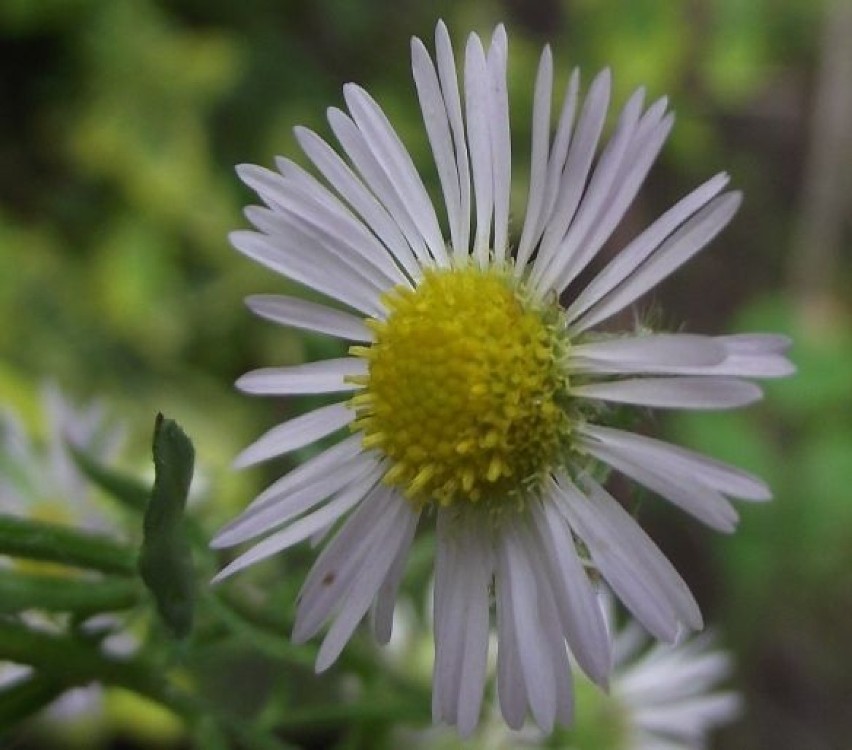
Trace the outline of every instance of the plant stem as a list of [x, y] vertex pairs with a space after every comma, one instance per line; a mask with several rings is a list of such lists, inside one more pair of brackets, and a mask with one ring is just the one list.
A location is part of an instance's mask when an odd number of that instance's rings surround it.
[[135, 551], [119, 544], [105, 536], [85, 533], [69, 527], [0, 514], [0, 554], [59, 563], [70, 566], [94, 570], [109, 574], [131, 577], [137, 574]]
[[14, 613], [29, 609], [38, 609], [50, 611], [70, 611], [81, 616], [130, 608], [139, 602], [141, 592], [136, 582], [123, 579], [89, 580], [76, 578], [20, 573], [0, 569], [0, 613]]

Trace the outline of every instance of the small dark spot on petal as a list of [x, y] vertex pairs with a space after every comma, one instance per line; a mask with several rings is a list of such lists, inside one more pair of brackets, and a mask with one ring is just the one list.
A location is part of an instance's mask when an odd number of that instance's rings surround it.
[[329, 586], [335, 581], [336, 575], [334, 572], [328, 572], [321, 581], [324, 586]]

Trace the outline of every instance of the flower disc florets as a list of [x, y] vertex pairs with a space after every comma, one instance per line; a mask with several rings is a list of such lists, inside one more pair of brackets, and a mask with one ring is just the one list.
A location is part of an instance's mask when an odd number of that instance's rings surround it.
[[355, 347], [352, 352], [368, 359], [368, 373], [361, 382], [366, 388], [350, 402], [359, 414], [353, 428], [363, 431], [365, 447], [379, 449], [391, 462], [384, 481], [399, 486], [409, 499], [421, 505], [432, 500], [444, 506], [463, 501], [503, 505], [507, 499], [523, 501], [558, 463], [569, 436], [571, 421], [566, 410], [568, 379], [562, 364], [568, 348], [559, 306], [535, 301], [507, 267], [493, 266], [482, 269], [472, 266], [426, 270], [417, 288], [396, 287], [382, 299], [390, 315], [384, 320], [368, 320], [376, 338], [370, 347]]

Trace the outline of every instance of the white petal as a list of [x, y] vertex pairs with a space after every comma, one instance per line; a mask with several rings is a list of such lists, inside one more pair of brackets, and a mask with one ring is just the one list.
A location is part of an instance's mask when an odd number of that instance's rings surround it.
[[397, 496], [395, 504], [389, 509], [388, 514], [393, 519], [378, 544], [374, 544], [358, 575], [354, 579], [341, 604], [339, 613], [335, 618], [318, 652], [315, 671], [321, 672], [327, 669], [338, 657], [359, 623], [366, 613], [400, 550], [407, 549], [416, 526], [418, 515], [407, 501]]
[[658, 378], [635, 378], [602, 383], [589, 384], [572, 388], [572, 396], [641, 405], [659, 408], [713, 409], [728, 409], [741, 407], [760, 399], [762, 395], [761, 388], [751, 383], [731, 378], [701, 377], [662, 377]]
[[294, 132], [302, 149], [320, 172], [337, 191], [346, 202], [356, 211], [412, 279], [420, 276], [419, 266], [405, 238], [396, 224], [382, 205], [334, 150], [314, 132], [302, 127], [297, 127]]
[[565, 476], [560, 476], [556, 497], [562, 500], [559, 506], [569, 523], [587, 546], [595, 564], [618, 596], [648, 630], [660, 640], [675, 642], [684, 628], [700, 629], [703, 623], [700, 612], [688, 588], [672, 566], [629, 514], [601, 487], [584, 476], [585, 494], [581, 494]]
[[439, 21], [436, 27], [435, 39], [437, 68], [444, 100], [446, 105], [454, 143], [458, 170], [461, 201], [460, 229], [458, 243], [453, 249], [457, 257], [466, 257], [469, 253], [471, 210], [471, 178], [467, 144], [462, 114], [462, 109], [453, 50], [447, 29], [443, 21]]
[[433, 666], [433, 685], [432, 710], [434, 723], [445, 721], [454, 724], [457, 720], [457, 709], [459, 684], [460, 644], [459, 634], [463, 603], [460, 596], [456, 576], [459, 546], [452, 531], [454, 519], [447, 513], [439, 510], [436, 515], [436, 537], [435, 576], [433, 596], [435, 658]]
[[[366, 219], [351, 211], [349, 207], [340, 199], [314, 177], [296, 163], [277, 155], [275, 162], [279, 170], [290, 182], [303, 183], [302, 191], [306, 193], [325, 210], [339, 216], [347, 234], [343, 239], [346, 244], [355, 245], [353, 252], [363, 256], [372, 264], [381, 269], [385, 276], [394, 280], [398, 283], [410, 287], [409, 278], [400, 269], [409, 270], [407, 263], [414, 260], [409, 250], [408, 256], [401, 260], [395, 249], [390, 249], [377, 234], [375, 228]], [[335, 185], [338, 190], [342, 193], [341, 186]]]
[[362, 435], [354, 434], [342, 440], [338, 443], [305, 461], [269, 486], [249, 504], [248, 509], [254, 509], [280, 498], [296, 489], [305, 487], [326, 476], [329, 472], [353, 461], [363, 461], [375, 467], [377, 460], [373, 454], [361, 452]]
[[415, 224], [402, 198], [356, 124], [341, 109], [329, 108], [327, 116], [330, 125], [341, 146], [348, 156], [364, 182], [380, 201], [402, 232], [413, 253], [421, 265], [430, 265], [431, 259], [424, 238]]
[[572, 347], [568, 364], [570, 369], [585, 373], [606, 374], [641, 373], [655, 374], [678, 372], [685, 367], [717, 365], [724, 361], [727, 355], [725, 346], [712, 337], [687, 334], [652, 334], [626, 337], [611, 338]]
[[[384, 312], [376, 288], [359, 277], [354, 276], [323, 248], [315, 245], [305, 236], [294, 230], [291, 237], [278, 236], [274, 238], [252, 231], [239, 231], [230, 233], [229, 240], [233, 246], [248, 257], [289, 278], [343, 303], [369, 316], [384, 317]], [[310, 249], [313, 256], [310, 260], [306, 256], [306, 248]]]
[[[538, 614], [539, 643], [545, 660], [552, 666], [553, 684], [554, 724], [557, 719], [562, 724], [569, 724], [573, 714], [573, 694], [571, 686], [571, 668], [568, 658], [564, 635], [559, 613], [554, 598], [556, 594], [550, 578], [550, 572], [540, 549], [541, 542], [532, 528], [526, 525], [517, 525], [515, 529], [515, 537], [528, 560], [535, 579], [536, 598]], [[545, 724], [540, 726], [545, 733], [551, 730], [552, 726]], [[547, 697], [547, 712], [551, 698]]]
[[[637, 237], [608, 264], [585, 288], [567, 309], [568, 320], [575, 320], [597, 303], [620, 284], [643, 263], [648, 256], [680, 225], [688, 219], [722, 190], [729, 180], [727, 174], [718, 174], [700, 186], [677, 203]], [[572, 330], [583, 330], [594, 325], [597, 319], [591, 319], [582, 329], [578, 324], [572, 325]]]
[[541, 641], [538, 598], [544, 593], [538, 591], [534, 574], [522, 545], [517, 540], [510, 530], [506, 530], [498, 547], [498, 576], [506, 579], [511, 590], [513, 609], [511, 613], [517, 638], [521, 670], [526, 689], [531, 711], [537, 723], [546, 734], [551, 731], [555, 720], [556, 708], [556, 691], [554, 667]]
[[549, 139], [553, 77], [553, 59], [549, 46], [545, 46], [541, 55], [536, 78], [531, 129], [532, 135], [530, 166], [530, 180], [527, 207], [523, 228], [516, 256], [516, 274], [526, 266], [538, 237], [535, 233], [544, 202], [549, 150]]
[[326, 503], [319, 509], [295, 521], [286, 527], [272, 534], [253, 546], [230, 563], [213, 578], [211, 583], [216, 583], [231, 575], [273, 555], [306, 539], [318, 531], [335, 522], [355, 505], [363, 499], [364, 492], [342, 492]]
[[489, 121], [491, 114], [489, 96], [490, 82], [483, 48], [478, 35], [470, 34], [466, 48], [464, 76], [468, 138], [476, 208], [476, 224], [473, 248], [473, 254], [480, 266], [484, 266], [488, 259], [493, 211], [493, 188], [491, 135]]
[[716, 375], [755, 378], [774, 378], [787, 377], [795, 372], [795, 367], [784, 354], [790, 340], [784, 336], [742, 334], [744, 335], [714, 337], [725, 349], [727, 357], [716, 366], [687, 368], [684, 373], [700, 375]]
[[523, 725], [528, 706], [525, 686], [522, 674], [513, 614], [515, 607], [511, 586], [507, 575], [501, 575], [498, 567], [498, 574], [495, 579], [495, 594], [497, 609], [498, 650], [497, 657], [497, 691], [502, 714], [508, 726], [514, 730], [520, 729]]
[[379, 589], [374, 602], [372, 612], [373, 631], [377, 642], [384, 644], [388, 643], [392, 634], [393, 614], [397, 596], [404, 573], [419, 515], [419, 510], [410, 526], [408, 535], [404, 538], [387, 574]]
[[509, 207], [511, 184], [511, 145], [509, 115], [509, 104], [506, 79], [508, 44], [505, 28], [502, 24], [496, 28], [488, 54], [487, 64], [490, 81], [489, 95], [489, 122], [492, 157], [492, 165], [494, 208], [494, 232], [493, 247], [495, 259], [499, 262], [505, 259], [508, 246]]
[[[600, 246], [583, 242], [593, 229], [594, 223], [605, 209], [607, 200], [612, 198], [613, 184], [619, 172], [631, 141], [636, 131], [644, 99], [644, 89], [639, 89], [631, 97], [621, 114], [614, 135], [601, 155], [566, 234], [559, 240], [547, 268], [539, 275], [536, 282], [541, 289], [562, 288], [580, 271]], [[556, 281], [565, 278], [565, 285]], [[549, 240], [546, 232], [544, 244]]]
[[701, 250], [727, 225], [740, 205], [742, 197], [740, 192], [730, 192], [721, 195], [711, 201], [673, 234], [637, 269], [622, 283], [604, 296], [571, 328], [577, 333], [609, 317], [630, 304], [658, 284]]
[[600, 72], [593, 81], [579, 117], [575, 134], [571, 141], [564, 172], [560, 172], [560, 183], [556, 201], [548, 220], [537, 256], [534, 262], [531, 281], [543, 290], [539, 283], [543, 274], [551, 263], [574, 217], [586, 186], [589, 172], [605, 118], [609, 101], [611, 78], [609, 69]]
[[546, 497], [545, 502], [533, 514], [541, 544], [540, 550], [549, 574], [554, 599], [560, 615], [563, 631], [573, 654], [582, 669], [598, 685], [606, 687], [612, 667], [611, 645], [605, 621], [590, 581], [578, 557], [570, 529]]
[[[347, 232], [345, 227], [335, 226], [332, 214], [315, 206], [313, 215], [307, 216], [304, 211], [276, 210], [250, 205], [243, 212], [255, 228], [268, 235], [272, 240], [288, 243], [292, 232], [301, 232], [307, 241], [298, 251], [311, 257], [317, 247], [350, 275], [358, 276], [380, 294], [394, 285], [408, 283], [397, 268], [394, 275], [387, 274], [369, 259], [369, 254], [364, 252], [363, 241], [359, 243], [351, 230]], [[384, 250], [380, 248], [373, 255], [383, 254], [389, 260]], [[325, 226], [320, 226], [316, 222], [326, 221]]]
[[[397, 284], [406, 284], [407, 280], [386, 250], [357, 218], [323, 187], [306, 173], [297, 180], [285, 178], [281, 175], [256, 166], [242, 165], [238, 169], [239, 176], [270, 204], [274, 210], [256, 207], [246, 208], [246, 215], [257, 228], [270, 235], [287, 234], [296, 226], [316, 242], [320, 243], [341, 262], [382, 288]], [[306, 186], [307, 179], [314, 181]]]
[[724, 652], [706, 649], [706, 638], [693, 639], [675, 647], [659, 644], [633, 663], [620, 668], [617, 683], [617, 692], [632, 703], [645, 706], [672, 704], [704, 694], [731, 674], [732, 664], [730, 656]]
[[244, 512], [220, 530], [211, 542], [213, 548], [230, 547], [272, 530], [314, 506], [345, 487], [350, 487], [364, 494], [378, 481], [381, 471], [373, 457], [363, 456], [337, 462], [336, 457], [342, 454], [341, 446], [345, 446], [345, 442], [315, 457], [275, 482], [253, 501]]
[[574, 713], [574, 699], [573, 694], [571, 665], [568, 658], [568, 654], [554, 602], [549, 598], [545, 598], [540, 604], [543, 635], [542, 642], [549, 652], [549, 661], [553, 664], [554, 672], [556, 712], [554, 718], [556, 723], [566, 727], [572, 724]]
[[387, 118], [375, 100], [363, 89], [353, 84], [345, 84], [344, 95], [351, 114], [377, 161], [381, 165], [436, 261], [440, 265], [447, 265], [448, 260], [434, 208], [410, 156]]
[[346, 377], [363, 375], [367, 372], [365, 360], [354, 357], [337, 358], [291, 366], [264, 368], [248, 372], [236, 381], [237, 387], [244, 392], [260, 395], [279, 395], [312, 394], [351, 391], [362, 387], [345, 381]]
[[299, 601], [292, 636], [293, 642], [302, 643], [314, 636], [339, 605], [352, 584], [362, 572], [374, 550], [386, 550], [383, 540], [393, 533], [392, 528], [397, 518], [394, 510], [400, 510], [404, 500], [390, 489], [380, 485], [366, 497], [346, 520], [337, 533], [320, 554], [304, 582], [298, 597]]
[[435, 161], [445, 203], [453, 248], [457, 248], [462, 245], [461, 194], [458, 167], [454, 149], [447, 110], [436, 71], [425, 47], [419, 39], [413, 38], [411, 43], [412, 61], [412, 70], [425, 127]]
[[355, 415], [354, 411], [341, 402], [320, 408], [290, 420], [271, 429], [239, 454], [234, 463], [235, 467], [245, 467], [303, 447], [330, 434], [351, 422]]
[[457, 726], [461, 737], [470, 737], [478, 722], [485, 684], [489, 639], [489, 584], [492, 572], [481, 543], [471, 545], [461, 552], [461, 561], [468, 563], [459, 570], [466, 609], [466, 618], [463, 635], [464, 645], [459, 677], [460, 681], [458, 693]]
[[732, 354], [721, 364], [698, 374], [708, 374], [741, 377], [767, 379], [788, 377], [796, 372], [796, 368], [787, 357], [777, 354], [752, 354], [748, 355]]
[[747, 333], [749, 334], [733, 334], [716, 337], [731, 353], [738, 354], [785, 354], [792, 344], [791, 338], [781, 334]]
[[[670, 114], [657, 124], [653, 106], [643, 118], [622, 162], [621, 169], [615, 180], [613, 192], [606, 201], [600, 214], [591, 225], [590, 231], [582, 242], [582, 256], [578, 256], [578, 260], [571, 264], [570, 270], [562, 275], [556, 288], [561, 293], [592, 260], [623, 218], [645, 179], [673, 125], [674, 118]], [[648, 119], [656, 125], [647, 137], [643, 133], [643, 127]], [[664, 110], [665, 101], [661, 100], [658, 105], [662, 103]]]
[[532, 241], [533, 245], [540, 239], [543, 233], [553, 219], [554, 211], [559, 194], [569, 148], [571, 144], [574, 121], [579, 97], [579, 72], [576, 67], [572, 72], [565, 93], [556, 133], [548, 160], [547, 175], [541, 213], [537, 221]]
[[478, 721], [486, 675], [488, 644], [489, 610], [488, 586], [493, 572], [486, 540], [465, 520], [448, 519], [449, 512], [439, 511], [438, 537], [440, 565], [436, 565], [435, 614], [435, 689], [437, 693], [432, 707], [436, 717], [457, 725], [461, 736], [470, 736]]
[[725, 494], [742, 499], [761, 501], [770, 499], [771, 493], [765, 483], [754, 475], [732, 466], [684, 448], [638, 434], [599, 426], [585, 425], [581, 431], [637, 462], [642, 462], [657, 466], [672, 466], [680, 473], [694, 476], [696, 480]]
[[642, 463], [635, 460], [637, 455], [628, 455], [590, 440], [582, 440], [578, 443], [592, 455], [621, 473], [635, 480], [715, 529], [725, 532], [731, 532], [735, 529], [738, 518], [737, 512], [721, 494], [691, 477], [663, 464]]
[[659, 733], [693, 743], [714, 727], [732, 721], [741, 711], [742, 701], [739, 695], [731, 692], [713, 694], [694, 699], [678, 701], [670, 705], [643, 708], [637, 714], [635, 720], [637, 725], [646, 731]]
[[[238, 520], [240, 524], [229, 530], [232, 539], [238, 534], [243, 541], [250, 532], [267, 532], [323, 501], [333, 494], [347, 488], [365, 495], [378, 480], [381, 471], [372, 457], [359, 457], [354, 460], [332, 468], [326, 473], [309, 484], [305, 484], [289, 492], [273, 494], [277, 483], [267, 488], [243, 514]], [[283, 479], [288, 479], [291, 475], [286, 475]]]
[[321, 333], [356, 342], [371, 342], [374, 338], [361, 319], [349, 313], [302, 299], [283, 295], [253, 295], [246, 298], [246, 305], [257, 315], [268, 320], [284, 325]]

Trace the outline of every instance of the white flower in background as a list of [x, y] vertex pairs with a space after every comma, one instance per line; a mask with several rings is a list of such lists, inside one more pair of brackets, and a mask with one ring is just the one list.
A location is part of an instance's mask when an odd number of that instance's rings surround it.
[[71, 525], [91, 531], [115, 531], [115, 526], [104, 511], [93, 501], [89, 480], [79, 470], [68, 448], [69, 444], [100, 462], [108, 463], [115, 457], [124, 441], [125, 427], [108, 422], [102, 403], [95, 402], [78, 408], [69, 402], [55, 385], [49, 384], [42, 388], [42, 413], [44, 425], [44, 441], [34, 440], [17, 416], [7, 408], [0, 412], [0, 512]]
[[[33, 519], [70, 525], [89, 531], [117, 533], [118, 527], [95, 501], [87, 478], [82, 475], [68, 449], [69, 444], [100, 462], [109, 463], [119, 451], [124, 439], [125, 427], [110, 423], [102, 404], [92, 403], [78, 408], [69, 402], [54, 384], [42, 387], [41, 400], [43, 423], [42, 439], [35, 439], [16, 414], [6, 407], [0, 413], [0, 512]], [[96, 684], [67, 690], [51, 704], [44, 718], [54, 726], [98, 720], [103, 712], [103, 689]], [[63, 629], [64, 617], [29, 611], [21, 615], [30, 628], [52, 632]], [[29, 666], [0, 662], [0, 689], [27, 678], [33, 671]], [[136, 641], [124, 633], [106, 638], [104, 647], [113, 651], [117, 643], [125, 651], [135, 647]], [[33, 570], [50, 570], [51, 566], [27, 563], [27, 568]], [[11, 562], [0, 558], [0, 566]], [[88, 625], [98, 625], [96, 617]], [[102, 624], [110, 620], [102, 616]]]
[[468, 37], [460, 78], [447, 29], [438, 24], [434, 62], [419, 39], [411, 42], [414, 79], [443, 194], [446, 232], [409, 155], [379, 105], [352, 83], [343, 89], [349, 113], [331, 107], [327, 116], [345, 159], [313, 132], [297, 127], [297, 139], [322, 181], [286, 158], [277, 160], [278, 173], [247, 165], [238, 172], [267, 205], [246, 210], [257, 231], [236, 231], [230, 240], [245, 255], [320, 293], [340, 307], [272, 294], [248, 298], [248, 305], [263, 318], [353, 342], [349, 357], [250, 372], [237, 382], [242, 391], [268, 395], [350, 392], [346, 399], [274, 427], [239, 456], [242, 467], [295, 450], [346, 427], [353, 433], [276, 481], [214, 539], [215, 547], [228, 547], [265, 536], [221, 571], [218, 580], [306, 539], [322, 537], [344, 519], [303, 585], [293, 637], [305, 642], [330, 622], [315, 667], [329, 668], [369, 609], [377, 639], [386, 642], [408, 551], [421, 514], [437, 528], [433, 715], [467, 735], [477, 726], [485, 679], [494, 592], [499, 703], [508, 725], [519, 728], [528, 711], [545, 732], [572, 719], [572, 691], [566, 641], [583, 671], [597, 684], [606, 684], [613, 663], [607, 629], [584, 566], [594, 566], [649, 631], [666, 642], [703, 625], [698, 608], [682, 579], [630, 515], [592, 478], [606, 465], [639, 482], [715, 528], [730, 532], [738, 517], [728, 498], [762, 501], [771, 497], [765, 484], [750, 474], [672, 445], [613, 427], [620, 406], [727, 410], [756, 401], [762, 391], [745, 379], [789, 375], [786, 338], [772, 335], [707, 336], [657, 333], [596, 334], [594, 328], [628, 307], [702, 249], [729, 222], [740, 202], [739, 192], [723, 192], [729, 177], [719, 173], [678, 202], [562, 302], [560, 298], [596, 256], [627, 211], [674, 121], [664, 98], [645, 108], [642, 89], [628, 100], [605, 147], [594, 159], [609, 104], [610, 73], [599, 73], [581, 100], [577, 72], [570, 80], [552, 140], [550, 136], [553, 66], [549, 48], [542, 52], [535, 88], [529, 201], [516, 247], [509, 242], [510, 136], [506, 80], [507, 36], [499, 26], [486, 50], [477, 34]]
[[710, 635], [698, 637], [676, 646], [657, 644], [643, 654], [639, 652], [647, 637], [634, 621], [615, 638], [616, 666], [612, 681], [611, 700], [617, 704], [626, 738], [623, 750], [701, 750], [706, 747], [709, 732], [734, 721], [741, 713], [743, 701], [736, 691], [719, 689], [719, 685], [729, 677], [732, 670], [731, 658], [727, 653], [714, 647]]
[[[522, 748], [558, 747], [567, 750], [704, 750], [711, 732], [736, 720], [742, 712], [742, 698], [736, 691], [720, 687], [731, 676], [733, 665], [731, 656], [714, 645], [714, 637], [708, 633], [677, 645], [657, 644], [648, 649], [648, 635], [637, 621], [632, 620], [619, 630], [614, 629], [614, 603], [608, 591], [602, 589], [598, 595], [613, 636], [614, 665], [609, 693], [604, 693], [582, 676], [577, 680], [578, 709], [575, 724], [552, 737], [529, 724], [519, 731], [509, 730], [501, 720], [498, 707], [490, 702], [486, 704], [482, 720], [471, 737], [461, 740], [445, 727], [436, 726], [426, 729], [396, 728], [396, 745], [431, 750]], [[431, 669], [430, 654], [425, 653], [427, 643], [409, 601], [404, 599], [395, 612], [393, 637], [386, 652], [389, 666], [415, 678], [425, 677]], [[489, 661], [487, 678], [489, 685], [494, 677], [494, 664]]]

